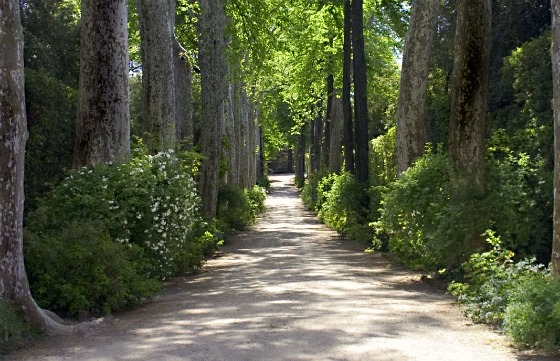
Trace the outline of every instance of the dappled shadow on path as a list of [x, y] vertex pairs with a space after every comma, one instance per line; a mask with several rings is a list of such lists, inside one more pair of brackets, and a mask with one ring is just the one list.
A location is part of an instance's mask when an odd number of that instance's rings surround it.
[[237, 234], [199, 274], [176, 279], [168, 284], [162, 296], [138, 310], [121, 316], [110, 332], [93, 336], [76, 343], [59, 344], [57, 350], [44, 355], [50, 360], [76, 359], [85, 360], [377, 360], [515, 360], [514, 356], [504, 348], [498, 336], [489, 332], [483, 334], [485, 338], [481, 341], [478, 326], [465, 327], [466, 319], [462, 320], [456, 307], [449, 307], [453, 299], [419, 281], [418, 276], [394, 265], [380, 253], [364, 253], [359, 244], [342, 240], [333, 232], [321, 225], [313, 214], [305, 210], [290, 182], [291, 176], [277, 176], [267, 202], [267, 212], [251, 230]]

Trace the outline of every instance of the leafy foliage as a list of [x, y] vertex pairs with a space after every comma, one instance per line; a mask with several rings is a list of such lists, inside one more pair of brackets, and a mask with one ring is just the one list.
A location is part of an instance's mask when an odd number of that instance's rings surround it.
[[504, 327], [508, 335], [519, 345], [525, 347], [537, 347], [557, 351], [560, 347], [560, 277], [545, 277], [540, 274], [536, 274], [532, 277], [528, 277], [517, 284], [512, 293], [506, 311]]
[[35, 233], [26, 233], [27, 248], [26, 253], [27, 267], [33, 295], [41, 306], [72, 317], [84, 312], [96, 315], [105, 314], [137, 305], [144, 298], [151, 297], [159, 288], [158, 281], [144, 277], [149, 266], [142, 254], [142, 250], [138, 245], [118, 243], [111, 239], [106, 225], [101, 221], [82, 221], [72, 223], [63, 228], [60, 233], [41, 236]]
[[455, 270], [473, 253], [484, 249], [485, 243], [481, 236], [485, 229], [493, 229], [500, 235], [506, 237], [508, 246], [517, 250], [524, 246], [532, 233], [531, 216], [535, 211], [535, 203], [529, 192], [531, 186], [526, 180], [526, 175], [533, 171], [527, 157], [517, 158], [491, 159], [488, 175], [488, 184], [485, 193], [473, 194], [462, 189], [455, 189], [452, 182], [453, 168], [447, 154], [428, 152], [421, 158], [396, 181], [388, 186], [383, 196], [380, 221], [375, 224], [379, 232], [384, 232], [390, 236], [389, 247], [399, 260], [414, 268], [435, 271], [442, 269]]
[[231, 185], [227, 185], [220, 188], [218, 196], [218, 204], [217, 219], [222, 225], [225, 231], [232, 230], [244, 230], [254, 223], [257, 216], [265, 210], [264, 202], [266, 197], [264, 189], [259, 186], [255, 186], [251, 189], [244, 189], [240, 187]]
[[488, 251], [471, 255], [470, 259], [462, 265], [467, 283], [453, 282], [449, 287], [449, 291], [465, 306], [464, 313], [475, 322], [501, 324], [506, 314], [506, 310], [513, 290], [523, 281], [538, 276], [542, 277], [545, 273], [544, 266], [536, 264], [534, 259], [524, 260], [514, 263], [513, 258], [515, 254], [511, 251], [503, 248], [501, 239], [492, 231], [486, 231], [486, 240], [491, 247]]
[[41, 305], [74, 315], [80, 311], [104, 313], [132, 305], [156, 291], [152, 279], [165, 279], [181, 272], [196, 270], [217, 245], [218, 241], [208, 230], [209, 226], [203, 221], [198, 212], [200, 201], [193, 176], [196, 162], [189, 153], [176, 154], [170, 151], [151, 156], [139, 146], [130, 163], [119, 165], [102, 165], [73, 172], [45, 198], [40, 201], [38, 209], [27, 217], [26, 240], [29, 244], [26, 250], [27, 267], [32, 289]]
[[334, 179], [329, 180], [329, 171], [323, 170], [313, 174], [306, 179], [304, 186], [301, 193], [301, 197], [303, 202], [308, 209], [318, 212], [320, 209], [325, 198], [324, 194], [330, 190], [331, 183]]
[[348, 173], [344, 173], [339, 175], [331, 175], [325, 178], [320, 185], [323, 185], [321, 195], [323, 199], [318, 215], [321, 220], [327, 225], [342, 235], [353, 239], [368, 242], [373, 238], [372, 231], [368, 224], [368, 196], [363, 184], [359, 183], [354, 176]]

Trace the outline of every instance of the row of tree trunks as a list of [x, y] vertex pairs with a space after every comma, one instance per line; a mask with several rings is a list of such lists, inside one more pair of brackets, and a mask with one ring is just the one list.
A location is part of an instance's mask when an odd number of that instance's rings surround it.
[[256, 174], [261, 172], [258, 170], [260, 161], [257, 156], [257, 151], [263, 147], [260, 143], [259, 128], [254, 124], [258, 124], [258, 116], [252, 103], [248, 98], [245, 86], [240, 80], [229, 86], [229, 94], [226, 108], [226, 129], [227, 145], [225, 155], [228, 167], [224, 180], [226, 184], [230, 184], [248, 188], [252, 187], [256, 182]]
[[79, 96], [73, 166], [77, 168], [100, 163], [121, 162], [128, 161], [130, 154], [130, 121], [128, 41], [127, 9], [125, 0], [113, 0], [101, 2], [90, 0], [83, 0], [81, 4], [82, 27], [81, 32]]

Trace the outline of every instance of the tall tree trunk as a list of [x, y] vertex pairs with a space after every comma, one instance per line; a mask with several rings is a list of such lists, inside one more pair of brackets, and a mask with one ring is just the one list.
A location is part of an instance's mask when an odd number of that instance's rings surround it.
[[225, 183], [231, 185], [239, 185], [239, 171], [238, 162], [239, 158], [236, 135], [236, 130], [239, 126], [238, 120], [239, 120], [237, 112], [239, 99], [238, 100], [237, 88], [236, 84], [231, 84], [228, 91], [228, 95], [226, 103], [226, 129], [225, 133], [227, 141], [227, 146], [223, 148], [225, 152], [224, 156], [227, 160], [227, 169]]
[[553, 85], [553, 101], [555, 146], [554, 185], [554, 202], [553, 225], [553, 238], [551, 262], [551, 273], [556, 276], [560, 276], [560, 0], [552, 0], [552, 49]]
[[353, 70], [355, 109], [355, 127], [354, 131], [355, 137], [355, 176], [358, 181], [367, 184], [369, 179], [369, 146], [368, 123], [367, 90], [367, 80], [364, 39], [363, 30], [363, 0], [352, 0], [352, 45], [354, 58], [353, 59]]
[[240, 183], [246, 188], [250, 183], [250, 162], [252, 158], [252, 152], [250, 148], [250, 132], [249, 134], [250, 124], [256, 115], [255, 103], [247, 101], [246, 104], [246, 109], [241, 120], [239, 134], [239, 148], [241, 156], [241, 160], [239, 164], [240, 174]]
[[322, 160], [321, 153], [322, 146], [323, 124], [323, 118], [320, 112], [320, 105], [317, 109], [319, 112], [315, 118], [313, 122], [314, 124], [313, 129], [314, 131], [313, 144], [312, 169], [314, 173], [320, 171], [321, 167], [321, 158]]
[[143, 137], [148, 149], [153, 153], [175, 148], [176, 130], [174, 53], [174, 14], [168, 1], [152, 0], [137, 0], [137, 5], [140, 27], [142, 65], [143, 105], [141, 120]]
[[127, 161], [130, 156], [130, 126], [128, 74], [129, 70], [128, 51], [127, 9], [125, 0], [110, 0], [101, 2], [90, 0], [81, 0], [81, 34], [79, 96], [73, 164], [75, 168], [102, 163]]
[[411, 16], [404, 49], [399, 94], [397, 113], [396, 153], [397, 171], [399, 175], [411, 166], [416, 159], [423, 154], [427, 139], [427, 90], [430, 55], [436, 28], [436, 22], [439, 5], [439, 0], [421, 0], [413, 2]]
[[192, 75], [191, 66], [186, 55], [186, 51], [175, 38], [173, 51], [174, 55], [174, 69], [175, 91], [175, 107], [176, 141], [182, 150], [192, 150], [194, 141], [193, 110]]
[[342, 100], [334, 95], [333, 96], [333, 103], [331, 113], [331, 130], [330, 143], [329, 164], [329, 168], [331, 173], [340, 173], [342, 165], [341, 152], [341, 137], [343, 121], [342, 106]]
[[23, 31], [21, 24], [19, 1], [15, 0], [0, 1], [0, 43], [2, 47], [0, 54], [0, 241], [0, 298], [19, 307], [27, 322], [49, 333], [71, 333], [75, 328], [58, 324], [38, 307], [31, 295], [24, 265], [23, 245], [24, 169], [25, 146], [28, 137], [26, 120], [24, 84]]
[[199, 21], [199, 61], [201, 73], [201, 96], [202, 100], [201, 117], [203, 124], [201, 131], [201, 152], [204, 157], [201, 168], [200, 187], [202, 198], [202, 214], [207, 219], [215, 218], [216, 212], [222, 150], [222, 141], [225, 125], [224, 110], [226, 91], [226, 67], [224, 51], [225, 41], [225, 26], [226, 18], [223, 0], [200, 0], [201, 14]]
[[309, 161], [307, 165], [307, 173], [308, 177], [311, 177], [315, 172], [315, 158], [316, 154], [315, 149], [316, 142], [315, 139], [316, 135], [316, 131], [315, 128], [316, 124], [315, 120], [311, 120], [309, 124], [309, 148], [308, 146]]
[[298, 137], [296, 152], [296, 157], [295, 181], [297, 187], [303, 187], [305, 180], [305, 159], [306, 139], [306, 135], [304, 129], [302, 128]]
[[321, 150], [322, 158], [322, 167], [329, 169], [330, 159], [331, 134], [332, 124], [332, 107], [334, 96], [334, 76], [330, 73], [327, 78], [327, 104], [325, 117], [324, 128], [324, 137], [322, 151]]
[[351, 98], [352, 82], [352, 7], [351, 0], [344, 0], [344, 32], [343, 55], [343, 69], [342, 100], [344, 123], [344, 155], [345, 169], [347, 172], [354, 173], [354, 136]]
[[485, 142], [488, 74], [491, 45], [491, 0], [460, 0], [454, 53], [454, 67], [451, 99], [451, 112], [449, 132], [449, 151], [455, 166], [457, 187], [473, 187], [473, 189], [482, 189], [485, 176]]

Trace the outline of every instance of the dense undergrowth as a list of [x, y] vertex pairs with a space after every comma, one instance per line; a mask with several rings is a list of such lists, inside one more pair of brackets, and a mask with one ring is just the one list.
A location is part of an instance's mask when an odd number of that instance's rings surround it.
[[391, 131], [371, 143], [373, 175], [370, 187], [358, 184], [350, 173], [334, 174], [319, 171], [308, 178], [302, 190], [302, 199], [308, 208], [317, 212], [321, 220], [342, 235], [350, 238], [372, 242], [372, 248], [388, 250], [402, 263], [413, 269], [420, 270], [450, 283], [449, 290], [463, 304], [464, 313], [475, 322], [489, 323], [503, 328], [519, 346], [544, 348], [550, 350], [560, 350], [560, 280], [551, 277], [546, 267], [540, 263], [548, 256], [542, 251], [546, 244], [543, 235], [549, 227], [546, 213], [552, 201], [551, 180], [541, 159], [523, 153], [515, 154], [495, 141], [490, 148], [487, 160], [486, 187], [478, 190], [454, 188], [454, 169], [451, 161], [445, 151], [427, 149], [427, 153], [397, 179], [394, 169], [394, 133]]
[[40, 306], [68, 317], [85, 317], [102, 315], [133, 307], [156, 294], [161, 288], [162, 281], [181, 274], [196, 271], [223, 241], [224, 235], [232, 230], [245, 228], [254, 222], [256, 215], [264, 210], [265, 191], [256, 186], [249, 190], [229, 186], [221, 189], [218, 219], [212, 223], [204, 221], [199, 211], [200, 200], [195, 179], [198, 165], [195, 154], [164, 152], [152, 156], [139, 146], [129, 163], [117, 165], [100, 165], [73, 171], [45, 197], [40, 200], [36, 209], [27, 216], [25, 227], [25, 251], [26, 267], [33, 295]]

